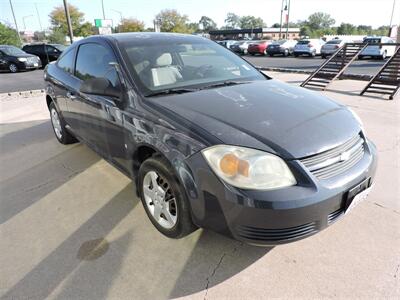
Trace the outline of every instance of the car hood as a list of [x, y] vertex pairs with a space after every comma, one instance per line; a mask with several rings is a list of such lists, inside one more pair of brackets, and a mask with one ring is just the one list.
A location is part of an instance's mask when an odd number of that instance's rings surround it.
[[36, 55], [34, 55], [27, 53], [21, 53], [23, 54], [11, 55], [18, 58], [25, 58], [32, 57], [36, 57]]
[[313, 92], [303, 88], [297, 87], [275, 80], [263, 80], [238, 85], [212, 89], [183, 94], [149, 98], [154, 103], [172, 111], [177, 118], [181, 117], [190, 121], [193, 126], [197, 126], [213, 135], [223, 143], [254, 148], [276, 153], [287, 159], [300, 158], [324, 151], [341, 144], [361, 131], [360, 126], [352, 114], [346, 107], [335, 102], [317, 92]]

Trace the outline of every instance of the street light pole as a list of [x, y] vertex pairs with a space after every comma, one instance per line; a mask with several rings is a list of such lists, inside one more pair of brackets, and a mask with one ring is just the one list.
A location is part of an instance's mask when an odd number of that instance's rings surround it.
[[11, 0], [9, 0], [10, 5], [14, 21], [18, 37], [21, 44], [22, 44], [22, 41], [19, 31], [16, 19], [13, 7]]
[[28, 16], [23, 16], [22, 20], [23, 19], [24, 30], [26, 30], [25, 18], [31, 17], [34, 15], [26, 15]]
[[73, 41], [73, 34], [71, 22], [70, 17], [68, 5], [67, 0], [63, 0], [65, 12], [66, 18], [67, 23], [68, 27], [70, 42], [72, 45]]
[[104, 2], [105, 1], [101, 0], [102, 5], [103, 19], [106, 19], [105, 16], [104, 3]]
[[283, 9], [284, 1], [286, 0], [282, 0], [281, 8], [280, 21], [280, 28], [279, 35], [279, 39], [281, 39], [282, 29], [282, 23]]
[[43, 30], [41, 22], [40, 17], [37, 6], [37, 3], [35, 3], [35, 6], [36, 10], [39, 23], [40, 29], [42, 32]]
[[289, 24], [290, 7], [291, 5], [290, 0], [288, 0], [287, 15], [287, 21], [286, 36], [287, 41], [289, 38], [288, 39]]
[[391, 31], [391, 30], [393, 22], [393, 17], [395, 9], [396, 1], [397, 0], [393, 0], [392, 12], [391, 15], [389, 29], [389, 33], [388, 33], [390, 37]]

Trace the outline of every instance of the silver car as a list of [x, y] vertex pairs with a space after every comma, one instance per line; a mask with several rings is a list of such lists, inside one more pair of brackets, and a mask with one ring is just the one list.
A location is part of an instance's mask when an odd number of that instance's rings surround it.
[[338, 49], [342, 47], [344, 44], [354, 42], [350, 40], [337, 39], [333, 39], [324, 44], [321, 48], [321, 54], [322, 58], [326, 58], [326, 57], [331, 55], [335, 53]]
[[293, 53], [296, 58], [300, 55], [306, 55], [314, 57], [314, 56], [322, 54], [321, 53], [321, 47], [326, 43], [321, 39], [303, 39], [305, 40], [301, 40], [295, 45]]

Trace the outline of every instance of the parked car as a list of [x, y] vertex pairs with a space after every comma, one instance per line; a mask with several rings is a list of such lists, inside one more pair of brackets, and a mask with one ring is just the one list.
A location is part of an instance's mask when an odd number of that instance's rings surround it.
[[273, 56], [277, 54], [279, 55], [288, 56], [292, 54], [293, 54], [294, 48], [298, 41], [294, 40], [279, 40], [274, 42], [268, 47], [267, 51], [268, 55]]
[[248, 52], [249, 41], [239, 41], [230, 46], [230, 50], [234, 52], [239, 54], [246, 55]]
[[42, 63], [43, 67], [49, 63], [49, 62], [57, 60], [58, 58], [61, 54], [66, 48], [66, 46], [59, 44], [52, 44], [38, 43], [34, 43], [36, 44], [32, 44], [26, 45], [22, 48], [25, 52], [33, 54], [39, 57]]
[[264, 55], [266, 55], [268, 46], [273, 42], [269, 40], [264, 40], [262, 41], [251, 42], [248, 46], [248, 53], [251, 55], [259, 54]]
[[224, 40], [222, 41], [217, 41], [217, 43], [223, 46], [228, 49], [230, 49], [231, 45], [232, 45], [238, 41], [230, 40]]
[[0, 45], [0, 70], [8, 70], [13, 73], [23, 70], [37, 69], [41, 67], [41, 63], [38, 57], [34, 55], [29, 54], [14, 46], [4, 45]]
[[325, 43], [321, 48], [321, 57], [324, 58], [333, 54], [346, 43], [350, 43], [354, 42], [350, 40], [338, 39], [334, 39]]
[[314, 57], [314, 56], [319, 55], [321, 54], [321, 50], [322, 46], [326, 43], [323, 40], [319, 39], [303, 39], [305, 40], [301, 40], [295, 45], [294, 50], [294, 56], [297, 57], [301, 55], [306, 55]]
[[371, 46], [368, 46], [362, 51], [358, 57], [360, 60], [366, 57], [384, 59], [387, 57], [392, 56], [395, 52], [396, 48], [395, 46], [391, 46], [385, 45], [386, 46], [378, 45], [378, 44], [382, 43], [386, 43], [391, 44], [395, 43], [393, 39], [392, 38], [381, 36], [383, 37], [367, 37], [364, 39], [364, 43], [367, 43]]
[[[176, 238], [183, 237], [199, 227], [209, 228], [248, 243], [266, 245], [292, 242], [319, 232], [348, 212], [365, 197], [372, 185], [376, 168], [376, 147], [366, 136], [359, 117], [345, 106], [334, 102], [323, 95], [270, 78], [238, 56], [209, 40], [191, 35], [152, 33], [126, 33], [90, 37], [73, 43], [54, 64], [46, 65], [44, 78], [47, 104], [56, 138], [62, 145], [81, 140], [133, 180], [146, 212], [154, 226], [166, 236]], [[203, 51], [193, 51], [191, 45], [202, 45]]]

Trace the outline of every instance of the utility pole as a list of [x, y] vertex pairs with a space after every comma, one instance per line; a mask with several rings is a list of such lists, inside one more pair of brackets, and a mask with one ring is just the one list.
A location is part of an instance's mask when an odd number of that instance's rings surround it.
[[35, 7], [37, 14], [39, 24], [41, 32], [42, 31], [43, 31], [42, 25], [41, 22], [40, 17], [37, 6], [37, 3], [35, 3]]
[[283, 9], [284, 1], [286, 0], [282, 0], [281, 8], [280, 21], [280, 28], [279, 35], [279, 39], [281, 39], [282, 29], [282, 21], [283, 13]]
[[289, 38], [288, 39], [289, 24], [290, 7], [291, 3], [290, 5], [290, 0], [288, 0], [287, 13], [287, 21], [286, 36], [287, 41]]
[[104, 2], [105, 1], [101, 0], [102, 5], [103, 19], [106, 19], [105, 16], [104, 3]]
[[14, 21], [18, 37], [21, 44], [22, 44], [22, 41], [19, 31], [16, 19], [13, 7], [12, 2], [13, 1], [9, 0], [10, 5]]
[[67, 23], [68, 27], [70, 42], [72, 45], [73, 41], [73, 34], [71, 22], [70, 18], [69, 9], [68, 5], [67, 0], [63, 0], [65, 12], [66, 18]]

